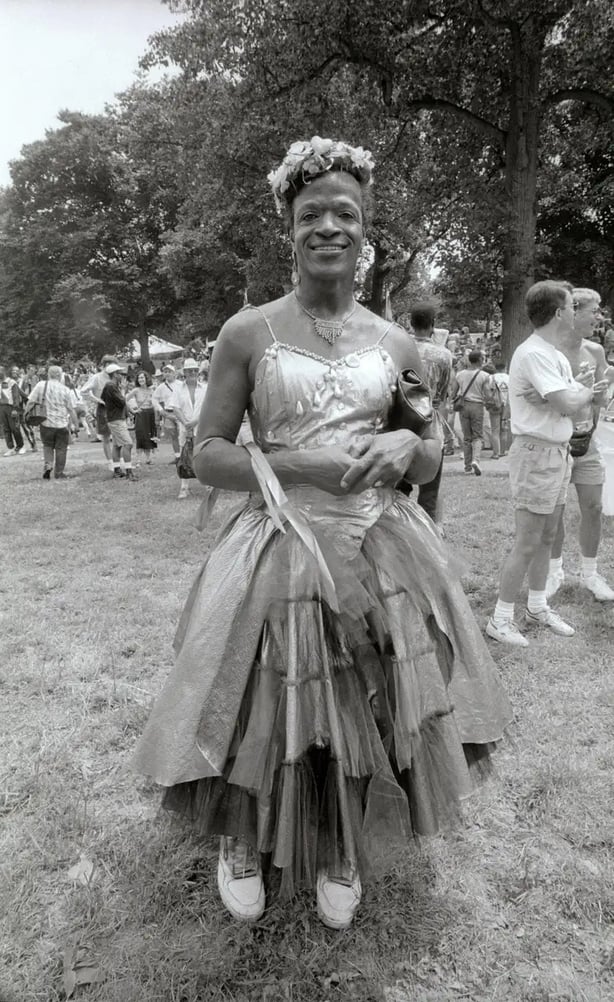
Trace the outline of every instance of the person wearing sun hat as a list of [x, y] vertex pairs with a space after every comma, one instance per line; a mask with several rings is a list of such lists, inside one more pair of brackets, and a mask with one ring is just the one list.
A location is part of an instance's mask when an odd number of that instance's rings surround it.
[[[369, 151], [338, 140], [315, 138], [295, 143], [269, 180], [292, 245], [294, 291], [258, 308], [247, 306], [225, 323], [216, 343], [194, 451], [194, 470], [203, 484], [237, 493], [238, 506], [230, 513], [191, 592], [176, 635], [177, 660], [137, 746], [134, 766], [168, 788], [163, 805], [191, 819], [201, 836], [221, 836], [217, 873], [219, 894], [227, 910], [240, 921], [258, 921], [266, 905], [261, 853], [281, 872], [281, 895], [305, 886], [315, 890], [318, 917], [338, 931], [351, 925], [374, 858], [387, 859], [391, 848], [446, 827], [513, 717], [492, 661], [437, 530], [428, 515], [395, 487], [405, 476], [413, 485], [432, 481], [441, 461], [441, 445], [428, 426], [421, 435], [390, 425], [399, 373], [409, 368], [422, 375], [419, 353], [404, 329], [370, 312], [354, 298], [355, 274], [365, 235], [373, 161]], [[235, 444], [245, 410], [249, 410], [254, 442]]]
[[[105, 406], [108, 426], [111, 435], [112, 447], [113, 477], [114, 481], [124, 477], [129, 481], [135, 481], [132, 465], [132, 451], [133, 443], [127, 424], [127, 412], [125, 396], [122, 391], [122, 379], [126, 370], [116, 362], [111, 362], [106, 366], [105, 371], [110, 380], [102, 388], [101, 399]], [[123, 459], [125, 475], [121, 468], [120, 459]]]
[[169, 435], [174, 455], [173, 463], [178, 461], [180, 453], [179, 434], [179, 427], [177, 419], [173, 412], [166, 408], [176, 385], [176, 371], [171, 362], [166, 362], [162, 365], [161, 374], [161, 380], [154, 390], [152, 398], [160, 429], [160, 437]]
[[[200, 364], [193, 358], [186, 358], [183, 363], [182, 370], [184, 378], [182, 382], [176, 381], [173, 385], [173, 391], [166, 404], [166, 410], [172, 412], [178, 423], [180, 449], [188, 442], [193, 442], [194, 434], [200, 415], [201, 408], [207, 391], [207, 384], [198, 382]], [[178, 497], [182, 501], [189, 496], [189, 479], [180, 478], [180, 489]]]
[[110, 380], [106, 368], [109, 364], [118, 362], [113, 355], [103, 355], [100, 364], [99, 370], [91, 375], [81, 388], [81, 393], [85, 401], [95, 405], [96, 434], [102, 443], [103, 451], [109, 470], [113, 471], [114, 467], [112, 456], [112, 447], [110, 431], [108, 425], [105, 405], [103, 404], [101, 396], [102, 388]]

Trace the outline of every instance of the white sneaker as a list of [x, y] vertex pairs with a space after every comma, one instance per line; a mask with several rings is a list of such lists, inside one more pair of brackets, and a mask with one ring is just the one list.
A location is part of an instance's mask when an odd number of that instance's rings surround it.
[[564, 572], [561, 568], [560, 570], [551, 571], [548, 575], [545, 588], [547, 599], [553, 597], [565, 581], [565, 576]]
[[180, 500], [184, 500], [188, 498], [189, 494], [189, 487], [184, 487], [182, 486], [178, 495], [178, 499]]
[[265, 894], [261, 868], [257, 855], [245, 841], [223, 836], [220, 841], [220, 850], [218, 864], [218, 886], [221, 899], [228, 911], [237, 919], [244, 921], [256, 921], [264, 914], [265, 904]]
[[319, 871], [317, 881], [317, 909], [318, 915], [323, 924], [332, 929], [341, 930], [348, 928], [351, 924], [361, 899], [362, 888], [358, 875], [347, 879], [329, 876], [325, 871]]
[[25, 455], [27, 451], [24, 444], [18, 451], [17, 454], [20, 455]]
[[12, 449], [8, 449], [4, 454], [5, 458], [6, 457], [12, 456], [16, 454], [16, 450], [17, 449], [13, 448]]
[[529, 646], [529, 641], [520, 631], [514, 620], [504, 620], [496, 622], [491, 616], [487, 623], [485, 631], [488, 637], [502, 643], [515, 646], [524, 647]]
[[532, 625], [543, 626], [548, 628], [558, 635], [570, 637], [575, 634], [575, 629], [571, 625], [567, 623], [553, 610], [549, 606], [547, 608], [538, 612], [534, 613], [527, 608], [525, 615], [525, 620], [528, 625]]
[[482, 473], [481, 468], [478, 462], [474, 460], [471, 464], [471, 467], [475, 476], [479, 477]]
[[587, 576], [581, 575], [581, 582], [582, 586], [588, 589], [598, 601], [614, 601], [614, 590], [610, 587], [602, 576], [595, 572], [595, 573]]

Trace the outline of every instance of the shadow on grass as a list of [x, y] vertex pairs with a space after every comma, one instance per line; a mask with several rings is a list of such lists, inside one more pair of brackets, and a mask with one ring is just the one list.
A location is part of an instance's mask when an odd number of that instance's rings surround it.
[[[115, 1002], [144, 998], [178, 1002], [279, 1002], [286, 999], [295, 1002], [384, 1002], [385, 990], [401, 976], [406, 979], [414, 959], [427, 953], [437, 955], [438, 945], [470, 920], [469, 910], [456, 899], [452, 904], [435, 891], [435, 873], [427, 854], [411, 845], [403, 856], [397, 852], [386, 875], [375, 878], [365, 887], [361, 906], [351, 930], [336, 932], [325, 928], [317, 918], [314, 892], [300, 892], [292, 901], [282, 903], [277, 896], [279, 881], [276, 870], [267, 875], [268, 906], [263, 919], [252, 925], [237, 923], [224, 910], [217, 892], [217, 846], [210, 841], [200, 843], [179, 823], [159, 818], [145, 834], [141, 825], [128, 832], [106, 859], [108, 872], [117, 874], [123, 886], [100, 888], [95, 899], [82, 888], [76, 889], [71, 912], [86, 937], [105, 949], [105, 983], [87, 993], [91, 1002]], [[119, 921], [125, 899], [138, 900], [139, 923], [127, 925]]]

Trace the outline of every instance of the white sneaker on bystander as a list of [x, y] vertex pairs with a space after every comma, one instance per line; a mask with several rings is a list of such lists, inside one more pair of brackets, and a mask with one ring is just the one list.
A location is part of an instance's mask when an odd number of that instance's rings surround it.
[[614, 601], [614, 590], [610, 587], [602, 576], [596, 572], [590, 575], [581, 575], [581, 585], [592, 593], [595, 598], [599, 601]]

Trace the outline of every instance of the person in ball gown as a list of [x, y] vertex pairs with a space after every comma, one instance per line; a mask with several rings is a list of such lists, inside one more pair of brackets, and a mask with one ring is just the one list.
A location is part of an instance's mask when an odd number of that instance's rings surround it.
[[[404, 475], [415, 485], [432, 480], [440, 463], [441, 443], [433, 435], [388, 427], [400, 370], [421, 369], [417, 350], [403, 329], [370, 312], [354, 299], [354, 275], [365, 234], [373, 167], [369, 152], [342, 142], [316, 138], [295, 144], [269, 178], [293, 245], [293, 291], [260, 307], [246, 307], [226, 322], [217, 340], [194, 451], [197, 477], [211, 487], [241, 493], [244, 502], [228, 518], [190, 594], [176, 636], [177, 659], [138, 744], [134, 765], [167, 788], [164, 805], [189, 817], [203, 836], [219, 835], [218, 887], [225, 906], [237, 919], [256, 921], [266, 908], [262, 856], [281, 872], [280, 893], [313, 886], [321, 921], [336, 930], [349, 926], [360, 901], [363, 880], [391, 847], [447, 826], [489, 761], [513, 714], [442, 539], [428, 515], [395, 488]], [[247, 408], [255, 441], [235, 444]]]

